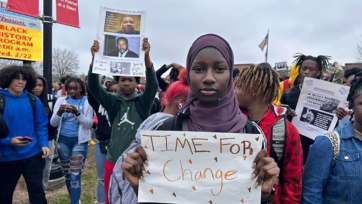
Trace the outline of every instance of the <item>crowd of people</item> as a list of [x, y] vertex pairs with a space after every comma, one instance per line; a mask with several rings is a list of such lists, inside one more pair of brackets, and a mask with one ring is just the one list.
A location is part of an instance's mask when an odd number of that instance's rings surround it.
[[[87, 80], [66, 76], [61, 79], [62, 88], [54, 81], [52, 93], [48, 93], [47, 81], [29, 66], [16, 66], [4, 67], [0, 71], [0, 203], [11, 204], [15, 188], [21, 175], [24, 177], [28, 190], [30, 204], [47, 204], [45, 195], [48, 183], [55, 147], [64, 173], [71, 204], [81, 204], [81, 176], [88, 154], [88, 144], [92, 139], [91, 135], [95, 134], [95, 159], [98, 175], [97, 198], [96, 203], [116, 204], [137, 204], [139, 180], [144, 179], [145, 171], [144, 164], [148, 163], [146, 152], [141, 145], [140, 130], [157, 130], [263, 134], [267, 145], [257, 155], [251, 167], [254, 169], [251, 177], [255, 182], [255, 186], [261, 186], [261, 203], [309, 204], [346, 202], [352, 204], [361, 203], [362, 177], [362, 68], [353, 68], [344, 71], [338, 63], [334, 63], [335, 71], [327, 76], [323, 75], [331, 58], [327, 56], [313, 56], [297, 54], [288, 79], [283, 79], [269, 63], [260, 63], [241, 70], [234, 69], [234, 57], [232, 49], [228, 42], [221, 37], [213, 34], [199, 36], [191, 46], [186, 59], [186, 68], [174, 62], [163, 66], [156, 71], [150, 56], [151, 47], [147, 37], [142, 41], [142, 49], [145, 54], [146, 77], [144, 85], [140, 86], [141, 78], [118, 76], [110, 81], [104, 76], [100, 76], [92, 72], [94, 56], [99, 50], [99, 44], [96, 40], [91, 47], [91, 60]], [[319, 136], [314, 141], [306, 135], [301, 135], [291, 122], [296, 115], [295, 111], [305, 77], [309, 77], [349, 86], [348, 106], [337, 108], [335, 113], [339, 120], [336, 126], [336, 131]], [[170, 69], [170, 73], [165, 79], [161, 76]]]

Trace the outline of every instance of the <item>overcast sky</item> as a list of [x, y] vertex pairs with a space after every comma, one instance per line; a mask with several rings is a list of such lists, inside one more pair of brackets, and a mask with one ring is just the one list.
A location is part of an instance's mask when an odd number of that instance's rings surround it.
[[356, 0], [322, 0], [255, 0], [251, 1], [239, 0], [98, 0], [79, 0], [80, 29], [55, 24], [53, 28], [53, 46], [70, 49], [78, 53], [80, 60], [80, 73], [86, 73], [91, 59], [89, 49], [96, 36], [97, 29], [99, 6], [105, 6], [129, 10], [147, 10], [147, 25], [146, 34], [151, 44], [151, 56], [156, 68], [168, 63], [175, 62], [185, 65], [187, 52], [193, 41], [202, 34], [215, 33], [225, 38], [230, 44], [233, 49], [236, 63], [258, 63], [264, 61], [264, 53], [257, 47], [270, 29], [269, 48], [269, 61], [273, 66], [275, 62], [288, 61], [289, 66], [293, 60], [293, 54], [298, 52], [310, 55], [316, 55], [323, 54], [332, 56], [334, 60], [344, 63], [355, 62], [355, 51], [357, 42], [362, 40], [362, 0]]

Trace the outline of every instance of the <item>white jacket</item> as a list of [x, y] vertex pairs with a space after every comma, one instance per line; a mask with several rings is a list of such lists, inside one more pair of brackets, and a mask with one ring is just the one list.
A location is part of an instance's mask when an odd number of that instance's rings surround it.
[[[82, 143], [87, 142], [91, 140], [90, 128], [93, 126], [93, 122], [94, 118], [93, 113], [94, 112], [92, 108], [88, 102], [88, 100], [86, 100], [84, 106], [84, 114], [81, 113], [78, 117], [77, 115], [77, 120], [79, 121], [78, 136], [78, 144]], [[54, 127], [58, 127], [58, 133], [57, 140], [59, 137], [60, 132], [62, 125], [62, 117], [59, 117], [57, 114], [61, 104], [64, 104], [66, 101], [66, 97], [61, 97], [57, 99], [54, 109], [52, 117], [50, 121], [50, 124]]]

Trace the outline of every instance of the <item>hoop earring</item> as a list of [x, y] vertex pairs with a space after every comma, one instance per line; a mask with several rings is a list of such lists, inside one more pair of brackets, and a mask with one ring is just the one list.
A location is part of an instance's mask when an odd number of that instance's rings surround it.
[[183, 107], [181, 103], [180, 102], [178, 106], [179, 108], [180, 109]]

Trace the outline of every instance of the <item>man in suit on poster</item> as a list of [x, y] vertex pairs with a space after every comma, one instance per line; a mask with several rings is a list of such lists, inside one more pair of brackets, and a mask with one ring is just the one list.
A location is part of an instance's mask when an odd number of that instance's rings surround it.
[[109, 56], [125, 58], [139, 58], [139, 55], [132, 51], [128, 49], [128, 42], [127, 38], [123, 37], [121, 37], [117, 39], [117, 50], [109, 53]]

